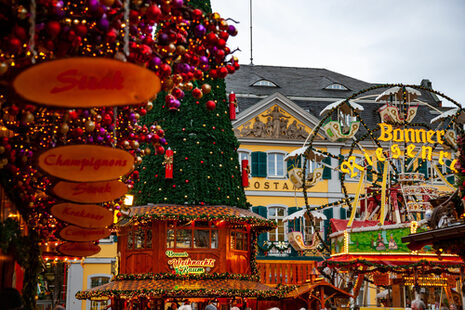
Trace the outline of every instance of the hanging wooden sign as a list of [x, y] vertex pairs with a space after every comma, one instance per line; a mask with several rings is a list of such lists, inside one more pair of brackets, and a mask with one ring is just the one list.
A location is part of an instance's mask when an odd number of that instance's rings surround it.
[[121, 197], [127, 193], [128, 189], [126, 184], [117, 180], [112, 181], [92, 182], [82, 182], [80, 183], [61, 181], [54, 186], [53, 191], [55, 195], [66, 200], [82, 203], [98, 203], [115, 200]]
[[57, 147], [49, 150], [43, 153], [39, 156], [39, 167], [52, 176], [71, 181], [80, 182], [104, 181], [117, 179], [131, 171], [134, 165], [134, 156], [123, 150], [110, 147], [91, 145], [71, 145], [67, 146]]
[[94, 241], [106, 238], [110, 235], [110, 230], [106, 228], [96, 228], [92, 229], [88, 228], [83, 228], [72, 225], [68, 225], [59, 232], [60, 237], [65, 240], [70, 241], [76, 241], [80, 242], [87, 241]]
[[64, 255], [71, 256], [80, 257], [84, 257], [94, 255], [100, 252], [101, 249], [100, 246], [96, 245], [91, 242], [65, 242], [57, 247], [57, 250]]
[[113, 213], [105, 208], [97, 205], [84, 205], [69, 203], [63, 203], [52, 206], [51, 213], [57, 218], [66, 222], [80, 227], [89, 228], [101, 228], [109, 226], [113, 223]]
[[69, 58], [46, 62], [33, 66], [19, 74], [13, 82], [14, 89], [22, 97], [30, 101], [50, 106], [80, 108], [129, 105], [143, 103], [153, 98], [161, 89], [160, 80], [156, 74], [146, 68], [130, 63], [107, 58], [98, 58], [80, 57], [78, 58]]

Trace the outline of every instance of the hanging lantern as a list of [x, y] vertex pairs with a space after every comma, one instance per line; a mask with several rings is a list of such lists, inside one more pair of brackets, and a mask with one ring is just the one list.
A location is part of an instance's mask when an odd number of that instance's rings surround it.
[[229, 108], [230, 120], [236, 120], [236, 111], [237, 103], [236, 96], [234, 92], [231, 92], [229, 95]]
[[249, 185], [249, 177], [250, 169], [248, 164], [248, 160], [247, 159], [243, 159], [241, 162], [242, 167], [241, 172], [242, 170], [242, 186], [244, 187], [248, 187]]
[[174, 152], [170, 149], [172, 148], [168, 148], [165, 153], [165, 159], [163, 163], [165, 166], [165, 179], [173, 179], [173, 156]]

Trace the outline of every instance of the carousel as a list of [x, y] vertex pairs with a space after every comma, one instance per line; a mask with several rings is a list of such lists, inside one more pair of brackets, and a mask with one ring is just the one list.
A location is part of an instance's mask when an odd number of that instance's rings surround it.
[[[458, 120], [462, 113], [458, 103], [438, 92], [420, 86], [395, 84], [397, 85], [381, 85], [361, 91], [344, 100], [333, 103], [321, 111], [322, 120], [314, 129], [303, 147], [289, 154], [286, 160], [295, 160], [301, 157], [319, 163], [320, 167], [327, 167], [339, 171], [342, 196], [340, 200], [316, 207], [308, 204], [309, 189], [318, 181], [318, 169], [313, 169], [312, 173], [307, 173], [305, 165], [301, 171], [293, 171], [289, 174], [300, 173], [299, 180], [307, 205], [306, 215], [314, 222], [320, 220], [314, 216], [316, 211], [332, 207], [340, 207], [347, 210], [348, 220], [330, 219], [329, 245], [319, 246], [320, 251], [325, 248], [330, 257], [321, 263], [319, 269], [331, 284], [338, 288], [352, 293], [358, 305], [367, 307], [367, 292], [372, 289], [377, 298], [377, 306], [404, 307], [420, 295], [427, 304], [444, 303], [460, 305], [462, 299], [456, 285], [461, 279], [461, 270], [465, 265], [458, 255], [443, 253], [425, 244], [410, 250], [402, 238], [410, 234], [429, 230], [434, 208], [442, 203], [440, 197], [452, 195], [455, 191], [454, 180], [458, 136], [463, 132]], [[420, 99], [428, 91], [457, 105], [458, 109], [452, 109], [443, 113]], [[327, 152], [318, 140], [318, 136], [325, 136], [328, 140], [341, 143], [341, 153], [336, 155]], [[321, 235], [311, 241], [312, 246], [306, 250], [304, 241], [291, 243], [295, 248], [304, 251], [316, 248]], [[364, 104], [379, 104], [378, 115], [366, 115]], [[440, 116], [428, 121], [421, 109], [436, 109]]]

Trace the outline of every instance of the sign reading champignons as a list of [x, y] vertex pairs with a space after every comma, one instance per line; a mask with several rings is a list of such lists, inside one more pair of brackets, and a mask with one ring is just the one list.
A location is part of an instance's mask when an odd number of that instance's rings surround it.
[[161, 89], [160, 80], [155, 73], [143, 67], [130, 63], [107, 58], [87, 57], [78, 57], [45, 62], [31, 67], [18, 75], [13, 83], [14, 90], [24, 98], [30, 101], [50, 106], [62, 107], [83, 108], [140, 104], [153, 98]]
[[60, 237], [65, 240], [70, 241], [84, 242], [85, 241], [94, 241], [106, 238], [111, 234], [110, 230], [106, 228], [83, 228], [72, 225], [70, 225], [63, 228], [59, 233]]
[[43, 153], [39, 157], [39, 167], [49, 174], [56, 177], [67, 180], [77, 182], [88, 182], [114, 180], [128, 173], [133, 169], [134, 163], [134, 156], [123, 150], [110, 147], [91, 145], [72, 145], [53, 148]]

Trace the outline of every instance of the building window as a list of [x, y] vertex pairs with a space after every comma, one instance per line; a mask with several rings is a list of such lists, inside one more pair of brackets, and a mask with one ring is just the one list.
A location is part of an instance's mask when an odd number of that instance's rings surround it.
[[231, 249], [243, 251], [247, 251], [248, 249], [248, 235], [246, 231], [231, 231], [230, 238], [230, 245]]
[[[100, 286], [104, 284], [109, 283], [111, 277], [107, 276], [94, 276], [90, 278], [90, 288], [94, 288]], [[108, 300], [102, 301], [92, 300], [90, 304], [90, 310], [101, 310], [105, 309], [108, 304]]]
[[247, 160], [249, 165], [251, 164], [250, 157], [250, 152], [239, 150], [238, 152], [238, 156], [239, 164], [242, 165], [242, 160]]
[[271, 87], [276, 87], [278, 86], [274, 83], [268, 80], [260, 80], [256, 82], [251, 86]]
[[147, 227], [149, 228], [141, 228], [135, 231], [128, 231], [127, 248], [129, 250], [136, 250], [151, 249], [152, 247], [152, 231], [151, 227]]
[[200, 249], [204, 248], [207, 249], [214, 249], [218, 248], [218, 231], [213, 222], [203, 221], [197, 221], [193, 222], [170, 222], [168, 225], [167, 236], [167, 240], [166, 242], [167, 248], [176, 249], [193, 249], [191, 248]]
[[348, 90], [348, 88], [347, 88], [341, 84], [337, 83], [334, 83], [329, 85], [328, 86], [324, 88], [330, 90]]
[[270, 177], [284, 177], [284, 154], [278, 153], [268, 153], [267, 156], [267, 165], [268, 171], [267, 176]]
[[286, 239], [286, 233], [285, 235], [287, 225], [283, 220], [287, 215], [287, 208], [285, 207], [268, 207], [268, 219], [273, 220], [276, 222], [277, 226], [274, 230], [269, 232], [269, 236], [268, 240], [271, 241], [285, 241]]

